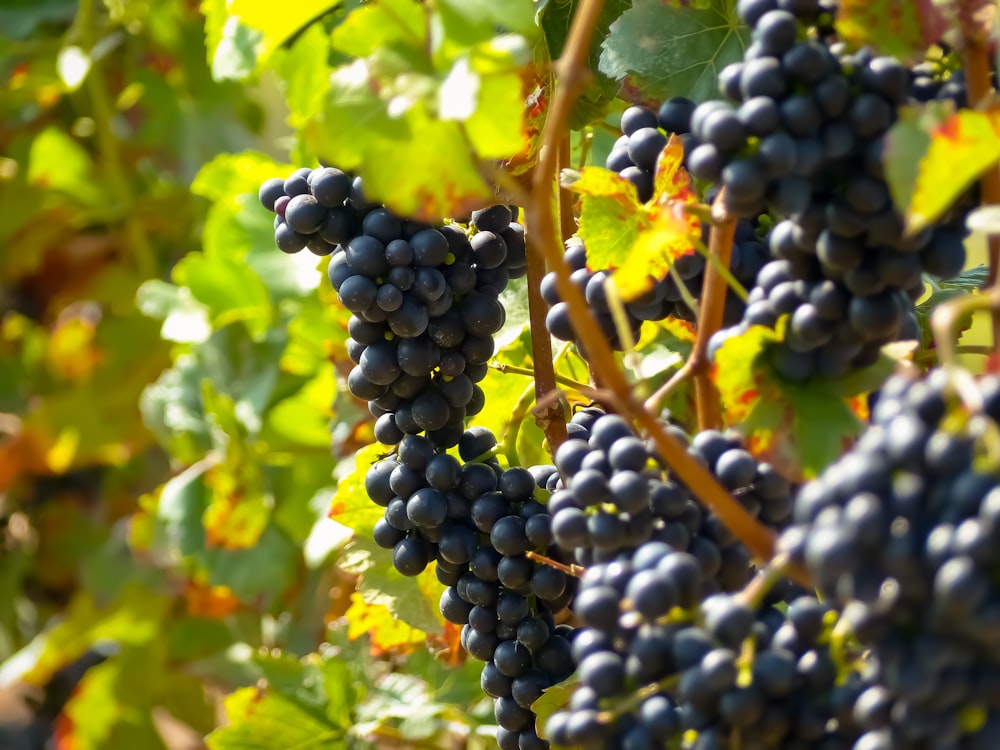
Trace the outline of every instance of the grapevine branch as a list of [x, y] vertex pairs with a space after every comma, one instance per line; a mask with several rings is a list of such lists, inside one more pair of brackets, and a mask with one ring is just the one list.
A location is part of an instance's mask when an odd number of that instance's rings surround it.
[[[541, 138], [540, 158], [534, 172], [532, 201], [526, 208], [531, 229], [530, 249], [533, 254], [544, 256], [556, 275], [556, 284], [561, 298], [566, 301], [576, 331], [603, 386], [613, 393], [623, 414], [636, 420], [651, 437], [664, 460], [681, 482], [693, 491], [747, 547], [756, 560], [771, 560], [774, 551], [775, 533], [761, 524], [737, 502], [704, 466], [692, 458], [684, 445], [666, 432], [654, 414], [646, 410], [635, 397], [623, 373], [618, 367], [609, 344], [593, 317], [582, 293], [570, 279], [570, 269], [564, 260], [553, 210], [558, 143], [567, 126], [572, 105], [589, 75], [587, 64], [590, 41], [604, 0], [582, 0], [576, 11], [562, 56], [555, 64], [558, 80]], [[799, 568], [788, 573], [796, 581], [809, 586], [808, 575]]]
[[681, 383], [690, 377], [695, 379], [697, 417], [700, 429], [718, 428], [721, 424], [718, 393], [710, 379], [710, 364], [707, 352], [708, 343], [712, 335], [722, 327], [725, 301], [728, 285], [724, 274], [718, 269], [730, 266], [736, 221], [724, 208], [724, 189], [716, 199], [711, 210], [712, 227], [709, 238], [709, 256], [714, 257], [717, 262], [708, 262], [704, 276], [702, 300], [698, 313], [698, 334], [694, 348], [685, 365], [646, 401], [645, 408], [653, 413], [657, 412], [666, 396]]
[[[991, 59], [988, 46], [988, 40], [981, 39], [966, 27], [963, 54], [963, 64], [968, 88], [969, 102], [972, 106], [978, 105], [992, 90], [990, 65]], [[982, 205], [1000, 205], [1000, 170], [995, 165], [984, 173], [981, 180]], [[994, 288], [1000, 288], [1000, 235], [990, 234], [988, 238], [988, 250], [989, 268], [987, 285]], [[992, 310], [992, 331], [994, 347], [1000, 344], [1000, 310]]]
[[[529, 316], [529, 327], [532, 349], [536, 403], [541, 404], [547, 394], [556, 392], [557, 384], [551, 339], [545, 323], [547, 307], [541, 295], [541, 283], [546, 271], [546, 257], [530, 251], [527, 255], [527, 281]], [[535, 417], [539, 425], [545, 434], [553, 454], [560, 444], [566, 440], [567, 432], [560, 399], [555, 399], [542, 410], [536, 410]]]

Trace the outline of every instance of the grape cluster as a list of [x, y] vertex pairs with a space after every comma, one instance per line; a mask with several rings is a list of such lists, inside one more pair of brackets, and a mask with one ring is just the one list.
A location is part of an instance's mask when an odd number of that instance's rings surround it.
[[[556, 476], [549, 489], [554, 490], [548, 504], [555, 542], [582, 565], [612, 561], [650, 540], [660, 541], [677, 550], [688, 552], [697, 560], [706, 595], [720, 590], [731, 591], [743, 587], [753, 571], [748, 552], [715, 516], [704, 509], [683, 484], [669, 476], [653, 448], [635, 435], [627, 420], [593, 407], [577, 412], [568, 426], [568, 439], [556, 450], [555, 461], [562, 478]], [[737, 441], [718, 431], [706, 430], [690, 441], [690, 455], [704, 463], [747, 509], [770, 526], [779, 527], [788, 521], [792, 507], [792, 488], [768, 463], [759, 464]], [[686, 444], [689, 437], [672, 425], [667, 429]]]
[[606, 168], [615, 172], [632, 183], [636, 188], [639, 201], [645, 203], [653, 198], [655, 173], [658, 158], [669, 137], [663, 133], [680, 135], [685, 139], [685, 152], [690, 141], [690, 121], [695, 108], [694, 102], [684, 97], [674, 97], [663, 103], [658, 112], [639, 106], [631, 106], [623, 112], [620, 122], [621, 135], [616, 141], [606, 160]]
[[1000, 585], [1000, 492], [995, 448], [1000, 409], [1000, 377], [990, 375], [977, 383], [976, 390], [983, 402], [981, 413], [962, 405], [945, 372], [937, 371], [921, 381], [897, 375], [883, 387], [873, 412], [873, 424], [852, 451], [801, 490], [794, 504], [794, 525], [783, 533], [779, 545], [807, 568], [824, 598], [842, 609], [858, 641], [869, 650], [874, 683], [859, 699], [854, 712], [866, 733], [856, 750], [968, 750], [1000, 746]]
[[548, 746], [536, 734], [531, 706], [544, 689], [566, 678], [573, 669], [566, 627], [556, 626], [554, 616], [568, 606], [576, 589], [575, 579], [556, 566], [526, 557], [530, 550], [558, 564], [562, 554], [552, 547], [552, 521], [545, 505], [535, 499], [535, 489], [547, 482], [555, 467], [502, 468], [490, 454], [497, 441], [488, 429], [473, 427], [466, 431], [458, 443], [458, 457], [436, 448], [428, 437], [408, 435], [401, 440], [394, 455], [373, 463], [365, 478], [368, 497], [385, 508], [385, 516], [376, 523], [372, 536], [379, 546], [393, 551], [393, 565], [406, 576], [416, 576], [435, 560], [437, 577], [446, 587], [440, 601], [441, 614], [449, 621], [462, 626], [461, 643], [468, 653], [483, 662], [482, 687], [494, 700], [501, 748], [526, 750]]
[[699, 106], [692, 117], [692, 131], [701, 144], [690, 154], [689, 167], [695, 176], [725, 186], [727, 205], [737, 215], [754, 217], [767, 207], [781, 219], [769, 234], [770, 253], [777, 260], [762, 271], [741, 324], [775, 327], [782, 316], [789, 315], [785, 339], [771, 352], [779, 375], [790, 380], [804, 380], [813, 376], [838, 377], [852, 368], [872, 364], [885, 342], [919, 336], [912, 303], [924, 293], [923, 272], [944, 278], [959, 274], [965, 263], [964, 228], [960, 207], [938, 225], [911, 236], [905, 234], [903, 216], [894, 207], [881, 162], [885, 136], [912, 89], [912, 74], [892, 57], [874, 57], [865, 50], [849, 55], [823, 37], [809, 39], [808, 26], [826, 22], [832, 10], [816, 0], [747, 0], [738, 4], [742, 17], [754, 30], [744, 61], [725, 68], [719, 86], [730, 102], [709, 102]]
[[487, 363], [494, 351], [493, 335], [502, 327], [506, 314], [497, 297], [511, 279], [524, 275], [526, 267], [524, 231], [509, 206], [496, 205], [471, 214], [472, 236], [457, 223], [437, 227], [401, 219], [384, 207], [371, 204], [364, 197], [361, 181], [335, 168], [300, 169], [286, 180], [270, 179], [260, 187], [260, 200], [265, 207], [276, 212], [275, 241], [284, 252], [296, 252], [305, 247], [321, 255], [331, 255], [327, 274], [342, 303], [350, 311], [348, 353], [356, 365], [349, 374], [348, 387], [355, 396], [367, 400], [375, 422], [375, 438], [387, 445], [397, 444], [406, 435], [425, 433], [437, 447], [448, 447], [457, 443], [467, 418], [481, 411], [485, 401], [477, 384], [487, 373]]
[[580, 681], [567, 709], [553, 715], [545, 729], [554, 745], [608, 749], [679, 747], [709, 750], [734, 748], [851, 750], [856, 733], [852, 708], [864, 685], [854, 676], [838, 683], [840, 673], [829, 649], [829, 621], [827, 609], [811, 596], [792, 601], [785, 612], [767, 605], [756, 611], [738, 595], [718, 594], [703, 599], [705, 581], [698, 559], [655, 540], [642, 545], [629, 558], [591, 567], [583, 576], [573, 610], [585, 626], [577, 630], [572, 644]]

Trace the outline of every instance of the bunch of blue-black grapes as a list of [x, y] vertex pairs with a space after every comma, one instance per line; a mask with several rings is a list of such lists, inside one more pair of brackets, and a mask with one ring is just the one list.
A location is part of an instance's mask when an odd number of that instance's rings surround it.
[[1000, 377], [992, 375], [962, 384], [940, 369], [919, 381], [899, 374], [883, 387], [873, 410], [873, 423], [853, 449], [801, 490], [796, 500], [792, 526], [784, 532], [778, 546], [806, 568], [826, 602], [839, 609], [852, 634], [869, 655], [870, 687], [859, 697], [854, 713], [864, 733], [856, 750], [983, 750], [1000, 746], [1000, 571], [1000, 456], [996, 450], [1000, 427]]
[[776, 222], [767, 239], [773, 260], [759, 275], [741, 324], [716, 341], [755, 325], [777, 328], [779, 319], [789, 316], [784, 340], [770, 350], [771, 365], [786, 380], [803, 381], [815, 376], [833, 378], [874, 363], [887, 342], [921, 337], [912, 305], [924, 292], [923, 273], [946, 278], [959, 274], [965, 263], [964, 203], [932, 227], [912, 235], [905, 231], [903, 216], [894, 205], [886, 180], [883, 159], [886, 137], [902, 106], [933, 95], [958, 96], [958, 84], [936, 86], [890, 57], [877, 57], [865, 50], [850, 53], [828, 33], [837, 6], [818, 0], [740, 0], [738, 11], [753, 33], [743, 61], [727, 66], [720, 75], [720, 88], [727, 100], [701, 103], [691, 117], [691, 128], [698, 145], [688, 155], [689, 170], [698, 178], [724, 187], [729, 210], [749, 219], [769, 210]]
[[455, 446], [465, 427], [465, 420], [483, 409], [483, 394], [477, 383], [485, 376], [494, 348], [493, 336], [505, 322], [505, 311], [498, 298], [510, 280], [524, 275], [526, 267], [524, 227], [515, 221], [516, 209], [500, 204], [472, 213], [469, 229], [456, 222], [438, 226], [405, 220], [365, 198], [361, 179], [326, 165], [316, 169], [301, 168], [286, 179], [270, 179], [261, 186], [259, 196], [264, 207], [275, 212], [275, 241], [280, 250], [291, 254], [306, 248], [319, 255], [330, 255], [328, 276], [343, 305], [350, 310], [348, 352], [355, 364], [347, 380], [352, 394], [367, 401], [376, 420], [375, 437], [384, 444], [396, 444], [406, 435], [425, 434], [437, 447]]

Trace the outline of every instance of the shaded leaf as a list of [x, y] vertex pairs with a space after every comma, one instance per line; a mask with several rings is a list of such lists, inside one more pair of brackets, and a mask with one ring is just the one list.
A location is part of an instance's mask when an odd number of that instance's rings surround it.
[[0, 684], [17, 679], [36, 685], [45, 685], [56, 671], [76, 660], [95, 644], [112, 642], [123, 645], [142, 646], [156, 638], [162, 626], [162, 621], [171, 603], [166, 596], [139, 584], [125, 586], [117, 600], [107, 606], [100, 606], [89, 593], [80, 593], [75, 597], [62, 620], [40, 635], [20, 653], [6, 662], [0, 670]]
[[[595, 76], [574, 104], [569, 125], [575, 131], [593, 122], [604, 118], [615, 97], [619, 85], [613, 76], [600, 69], [601, 48], [608, 36], [611, 25], [632, 5], [632, 0], [608, 0], [603, 5], [592, 36], [587, 66]], [[538, 4], [538, 21], [545, 36], [548, 55], [554, 61], [562, 54], [573, 18], [581, 0], [542, 0]]]
[[617, 80], [626, 78], [647, 97], [660, 100], [675, 96], [685, 96], [698, 102], [718, 98], [717, 79], [720, 72], [728, 64], [742, 60], [748, 37], [748, 30], [741, 25], [736, 12], [734, 0], [711, 0], [709, 7], [702, 9], [681, 6], [656, 0], [635, 0], [630, 9], [626, 11], [612, 24], [610, 34], [604, 42], [600, 62], [601, 72]]

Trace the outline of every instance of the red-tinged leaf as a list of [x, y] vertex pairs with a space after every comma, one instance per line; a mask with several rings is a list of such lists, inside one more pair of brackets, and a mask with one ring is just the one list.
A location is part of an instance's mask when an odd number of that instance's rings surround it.
[[904, 60], [918, 61], [930, 45], [939, 41], [947, 25], [935, 0], [841, 0], [836, 17], [836, 28], [840, 37], [851, 46], [875, 48], [880, 53], [895, 56]]
[[671, 265], [677, 258], [695, 251], [695, 243], [701, 236], [700, 220], [696, 216], [686, 212], [685, 207], [699, 203], [688, 174], [683, 168], [683, 145], [679, 136], [672, 136], [659, 157], [655, 178], [653, 200], [640, 208], [643, 216], [639, 224], [639, 235], [625, 261], [612, 276], [619, 294], [627, 302], [650, 290], [656, 281], [666, 276]]
[[712, 377], [720, 393], [727, 421], [744, 435], [748, 450], [771, 463], [788, 478], [797, 481], [814, 478], [842, 455], [864, 429], [865, 393], [877, 387], [894, 370], [894, 362], [886, 355], [878, 363], [854, 375], [849, 382], [814, 378], [804, 382], [787, 382], [780, 379], [769, 362], [770, 350], [781, 341], [779, 333], [761, 326], [753, 326], [745, 333], [729, 338], [720, 347], [713, 366]]
[[587, 167], [579, 173], [564, 171], [561, 184], [582, 196], [579, 233], [587, 249], [588, 266], [593, 269], [616, 270], [614, 277], [618, 291], [624, 301], [633, 299], [649, 289], [655, 281], [664, 278], [675, 258], [694, 251], [694, 243], [700, 234], [700, 224], [697, 218], [687, 213], [684, 207], [698, 202], [686, 171], [681, 167], [683, 148], [679, 138], [673, 137], [665, 147], [659, 159], [653, 198], [646, 204], [639, 203], [635, 188], [629, 181], [610, 171], [599, 167]]
[[373, 656], [382, 656], [390, 652], [399, 652], [406, 653], [426, 643], [426, 633], [397, 618], [386, 606], [376, 601], [366, 601], [360, 592], [354, 592], [351, 596], [351, 604], [344, 616], [348, 623], [348, 637], [353, 640], [366, 635], [370, 637], [370, 651]]
[[926, 153], [920, 161], [918, 174], [912, 199], [906, 211], [908, 231], [916, 232], [932, 223], [954, 203], [955, 199], [968, 189], [982, 173], [1000, 162], [1000, 107], [994, 107], [986, 111], [962, 110], [929, 130], [930, 142]]
[[229, 587], [217, 585], [213, 586], [201, 580], [190, 580], [185, 585], [184, 597], [187, 605], [187, 613], [192, 616], [214, 619], [224, 618], [238, 611], [240, 607], [240, 602]]
[[588, 265], [594, 269], [610, 269], [618, 267], [626, 258], [638, 237], [640, 225], [644, 218], [634, 185], [626, 179], [611, 171], [600, 167], [585, 167], [579, 174], [563, 172], [562, 185], [582, 196], [578, 234], [587, 246]]

